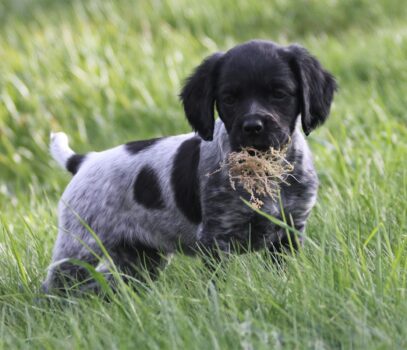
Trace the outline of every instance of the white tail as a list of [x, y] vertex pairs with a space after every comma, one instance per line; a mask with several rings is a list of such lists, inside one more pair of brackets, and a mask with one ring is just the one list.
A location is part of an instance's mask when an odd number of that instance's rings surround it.
[[66, 134], [62, 132], [55, 133], [51, 132], [50, 137], [51, 142], [50, 143], [50, 151], [52, 156], [58, 163], [62, 168], [66, 169], [68, 159], [76, 153], [69, 147], [68, 138]]

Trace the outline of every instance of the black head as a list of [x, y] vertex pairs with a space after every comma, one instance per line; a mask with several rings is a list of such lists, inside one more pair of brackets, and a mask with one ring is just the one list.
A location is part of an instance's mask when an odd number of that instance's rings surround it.
[[268, 41], [251, 41], [235, 47], [225, 53], [217, 53], [207, 58], [196, 70], [187, 81], [181, 93], [181, 98], [188, 121], [204, 140], [212, 140], [214, 128], [214, 109], [216, 105], [219, 116], [224, 123], [229, 136], [231, 146], [233, 150], [238, 150], [242, 147], [250, 146], [259, 149], [266, 149], [271, 146], [280, 147], [286, 143], [295, 128], [297, 117], [301, 114], [302, 127], [306, 135], [325, 121], [328, 115], [336, 86], [333, 76], [322, 68], [319, 62], [303, 48], [297, 45], [282, 47]]

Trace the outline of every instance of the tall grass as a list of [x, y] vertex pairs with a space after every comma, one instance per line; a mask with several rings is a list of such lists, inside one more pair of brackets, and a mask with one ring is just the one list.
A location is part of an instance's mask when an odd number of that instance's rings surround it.
[[[6, 348], [229, 348], [348, 348], [379, 349], [407, 348], [407, 116], [407, 8], [401, 1], [327, 0], [297, 1], [157, 1], [54, 1], [5, 0], [0, 5], [0, 346]], [[141, 286], [138, 293], [125, 288], [109, 302], [96, 298], [54, 298], [43, 303], [39, 291], [40, 281], [44, 278], [56, 232], [56, 203], [69, 179], [49, 157], [47, 149], [49, 130], [64, 130], [70, 135], [73, 147], [79, 151], [100, 150], [134, 139], [174, 134], [188, 131], [177, 96], [184, 78], [205, 56], [251, 38], [267, 38], [283, 43], [299, 42], [308, 48], [338, 79], [340, 87], [329, 121], [309, 137], [321, 183], [318, 203], [310, 218], [307, 233], [316, 245], [307, 244], [296, 256], [287, 256], [284, 266], [275, 266], [264, 252], [233, 257], [217, 278], [215, 288], [200, 260], [177, 256], [156, 282]]]

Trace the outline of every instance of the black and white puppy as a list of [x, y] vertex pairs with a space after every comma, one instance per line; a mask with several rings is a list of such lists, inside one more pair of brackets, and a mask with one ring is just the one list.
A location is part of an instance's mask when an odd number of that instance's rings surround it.
[[[53, 260], [44, 285], [46, 290], [62, 288], [67, 279], [82, 281], [88, 277], [85, 269], [76, 263], [80, 260], [95, 267], [98, 271], [107, 272], [110, 267], [95, 256], [101, 254], [100, 241], [104, 245], [116, 266], [128, 274], [135, 274], [141, 264], [155, 272], [163, 256], [179, 249], [192, 254], [199, 246], [210, 249], [215, 246], [228, 250], [235, 243], [257, 249], [264, 247], [273, 251], [281, 249], [289, 240], [284, 230], [257, 214], [240, 199], [249, 197], [240, 187], [235, 191], [231, 188], [226, 169], [215, 172], [230, 152], [248, 146], [263, 150], [284, 145], [290, 140], [287, 157], [295, 167], [288, 185], [281, 185], [280, 192], [285, 218], [291, 217], [294, 227], [302, 232], [317, 196], [318, 180], [313, 165], [310, 151], [301, 130], [307, 135], [327, 118], [336, 88], [334, 77], [321, 67], [320, 63], [303, 48], [296, 45], [284, 47], [271, 42], [255, 40], [235, 47], [225, 53], [217, 53], [205, 59], [187, 81], [181, 92], [181, 98], [187, 119], [197, 134], [193, 133], [143, 141], [135, 141], [104, 151], [78, 155], [69, 148], [66, 135], [62, 133], [52, 134], [51, 152], [59, 164], [74, 174], [59, 203], [59, 231], [53, 254]], [[263, 197], [264, 205], [262, 210], [278, 218], [283, 218], [279, 202]], [[220, 118], [215, 122], [215, 106]], [[100, 243], [90, 232], [89, 228], [96, 233]]]

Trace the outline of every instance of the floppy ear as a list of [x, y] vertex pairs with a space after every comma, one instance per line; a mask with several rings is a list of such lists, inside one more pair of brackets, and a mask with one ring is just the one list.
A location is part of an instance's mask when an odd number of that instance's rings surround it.
[[188, 121], [192, 127], [204, 140], [209, 141], [213, 139], [214, 125], [215, 84], [216, 78], [216, 68], [223, 53], [216, 53], [205, 59], [201, 64], [187, 80], [181, 92], [180, 96], [184, 109]]
[[299, 45], [293, 45], [289, 47], [289, 51], [293, 54], [292, 58], [293, 68], [299, 82], [301, 107], [301, 118], [303, 131], [307, 135], [319, 125], [323, 123], [327, 118], [330, 112], [330, 108], [337, 85], [333, 76], [323, 68], [317, 59], [310, 55], [308, 51]]

